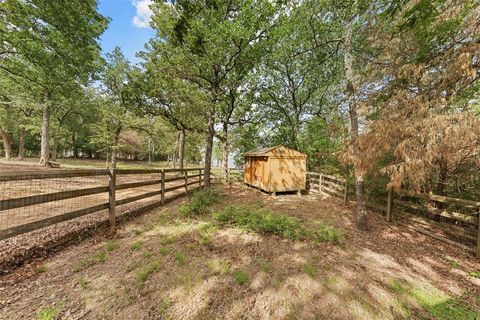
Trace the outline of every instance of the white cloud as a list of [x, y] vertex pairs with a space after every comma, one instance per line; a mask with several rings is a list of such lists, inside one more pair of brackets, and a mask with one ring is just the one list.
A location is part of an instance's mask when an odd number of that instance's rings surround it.
[[150, 26], [150, 19], [153, 13], [150, 7], [150, 6], [153, 2], [153, 0], [132, 0], [133, 7], [134, 5], [136, 9], [136, 16], [133, 17], [133, 23], [136, 27], [141, 28], [149, 28]]

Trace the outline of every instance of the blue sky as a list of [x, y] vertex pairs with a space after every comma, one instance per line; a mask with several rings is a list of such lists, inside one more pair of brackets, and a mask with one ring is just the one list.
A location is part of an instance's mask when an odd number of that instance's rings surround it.
[[135, 57], [135, 53], [144, 49], [144, 45], [156, 33], [148, 25], [149, 18], [151, 14], [148, 6], [152, 0], [99, 0], [99, 10], [102, 15], [110, 17], [111, 21], [107, 29], [101, 38], [101, 44], [103, 53], [110, 52], [117, 46], [121, 48], [127, 59], [134, 63], [139, 62], [139, 59]]

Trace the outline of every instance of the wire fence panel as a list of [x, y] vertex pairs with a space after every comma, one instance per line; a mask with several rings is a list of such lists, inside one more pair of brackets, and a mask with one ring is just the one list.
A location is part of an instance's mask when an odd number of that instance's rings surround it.
[[[202, 168], [180, 170], [176, 169], [126, 170], [115, 170], [115, 178], [112, 185], [109, 170], [56, 170], [36, 172], [32, 171], [24, 172], [5, 172], [0, 174], [0, 240], [4, 239], [46, 227], [63, 228], [62, 222], [102, 211], [105, 219], [109, 218], [107, 212], [117, 213], [113, 216], [122, 214], [125, 210], [116, 211], [115, 207], [130, 204], [137, 206], [162, 201], [162, 176], [165, 176], [164, 183], [163, 198], [167, 192], [181, 194], [196, 185], [201, 186]], [[109, 197], [110, 192], [114, 192], [114, 198]]]

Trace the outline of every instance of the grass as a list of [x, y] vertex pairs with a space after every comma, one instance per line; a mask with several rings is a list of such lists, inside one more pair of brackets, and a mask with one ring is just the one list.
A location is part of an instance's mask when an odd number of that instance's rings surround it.
[[234, 271], [233, 275], [236, 283], [240, 285], [243, 285], [247, 283], [249, 279], [248, 275], [245, 271], [238, 269]]
[[175, 252], [175, 262], [179, 264], [180, 265], [185, 265], [186, 259], [185, 255], [183, 253], [179, 252]]
[[167, 247], [161, 247], [159, 250], [160, 254], [164, 256], [165, 256], [171, 252], [171, 248]]
[[88, 281], [84, 278], [82, 277], [78, 279], [78, 282], [80, 286], [82, 289], [83, 290], [87, 290], [88, 286]]
[[216, 274], [224, 275], [228, 273], [229, 273], [231, 267], [229, 262], [219, 259], [210, 259], [212, 260], [208, 260], [206, 264], [211, 273]]
[[189, 217], [194, 217], [206, 214], [210, 210], [208, 210], [211, 205], [217, 203], [219, 196], [214, 191], [210, 190], [200, 190], [198, 191], [194, 191], [190, 197], [186, 204], [182, 205], [179, 210], [184, 216]]
[[157, 309], [157, 315], [159, 316], [163, 316], [166, 312], [170, 306], [171, 304], [171, 300], [167, 298], [161, 300]]
[[469, 275], [473, 277], [478, 278], [480, 279], [480, 271], [472, 271], [474, 272], [470, 272]]
[[44, 308], [40, 310], [36, 313], [36, 319], [39, 320], [52, 320], [56, 319], [60, 311], [58, 306], [53, 305], [55, 306], [49, 306]]
[[199, 238], [200, 236], [199, 242], [200, 244], [205, 245], [211, 243], [214, 233], [218, 230], [218, 226], [217, 226], [213, 224], [205, 224], [200, 227], [200, 231]]
[[132, 251], [136, 251], [140, 250], [143, 245], [143, 241], [140, 240], [138, 241], [133, 242], [130, 246], [130, 248]]
[[301, 224], [297, 218], [275, 212], [265, 208], [249, 205], [231, 205], [226, 207], [223, 211], [217, 212], [213, 215], [214, 219], [222, 223], [227, 223], [241, 228], [245, 230], [266, 234], [272, 234], [291, 239], [305, 238], [319, 242], [329, 242], [335, 244], [342, 243], [345, 238], [344, 232], [322, 222], [319, 228], [308, 228]]
[[89, 267], [94, 265], [97, 263], [105, 263], [108, 257], [108, 253], [107, 248], [106, 250], [102, 250], [97, 253], [94, 255], [86, 257], [86, 258], [79, 261], [74, 264], [74, 272], [78, 272]]
[[139, 287], [143, 287], [148, 278], [155, 272], [159, 270], [160, 266], [160, 261], [154, 261], [146, 266], [145, 268], [137, 272], [137, 284]]
[[314, 278], [316, 276], [317, 272], [317, 270], [315, 266], [309, 263], [304, 265], [303, 270], [309, 277]]
[[434, 288], [426, 290], [426, 289], [414, 287], [413, 285], [402, 279], [392, 279], [388, 286], [388, 288], [399, 296], [397, 302], [403, 310], [407, 310], [407, 314], [410, 309], [409, 301], [413, 300], [424, 309], [421, 318], [443, 320], [470, 319], [474, 320], [479, 318], [479, 313], [471, 309], [461, 301], [452, 298], [440, 291]]
[[328, 242], [336, 244], [342, 243], [345, 239], [344, 233], [340, 230], [337, 229], [322, 222], [319, 227], [318, 229], [308, 230], [307, 233], [309, 233], [309, 237], [313, 239], [314, 241], [323, 242]]
[[261, 268], [263, 272], [268, 273], [272, 270], [272, 266], [270, 262], [268, 261], [263, 261], [261, 265]]
[[214, 213], [214, 219], [223, 223], [228, 223], [239, 227], [245, 230], [250, 231], [269, 234], [268, 233], [292, 239], [299, 238], [303, 233], [303, 229], [298, 219], [273, 212], [267, 209], [244, 205], [230, 205], [220, 212]]
[[39, 266], [37, 267], [36, 267], [35, 271], [38, 273], [45, 273], [47, 270], [46, 266]]
[[106, 250], [107, 252], [111, 252], [118, 248], [118, 243], [117, 243], [114, 241], [111, 241], [107, 242], [106, 246]]

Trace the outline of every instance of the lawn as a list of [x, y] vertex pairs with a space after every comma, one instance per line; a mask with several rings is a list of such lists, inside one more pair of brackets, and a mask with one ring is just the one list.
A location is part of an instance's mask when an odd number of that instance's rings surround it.
[[200, 194], [177, 200], [120, 226], [115, 236], [106, 237], [99, 235], [42, 260], [23, 267], [1, 279], [0, 317], [50, 319], [62, 318], [109, 319], [478, 319], [480, 307], [480, 263], [472, 256], [458, 249], [385, 222], [375, 214], [370, 215], [370, 232], [361, 234], [354, 227], [354, 208], [344, 205], [339, 199], [310, 196], [283, 195], [273, 198], [253, 189], [235, 185], [230, 187], [216, 186], [214, 193]]

